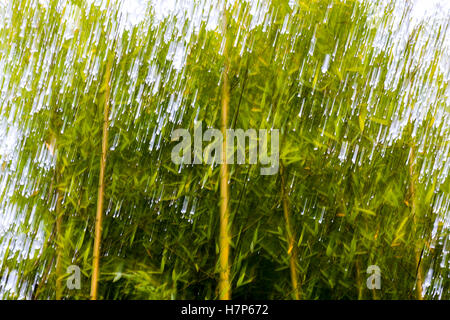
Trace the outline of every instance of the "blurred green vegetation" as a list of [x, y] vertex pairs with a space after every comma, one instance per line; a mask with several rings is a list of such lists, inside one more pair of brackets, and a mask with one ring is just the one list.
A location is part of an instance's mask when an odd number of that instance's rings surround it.
[[[125, 29], [120, 22], [122, 10], [115, 2], [103, 7], [84, 1], [49, 1], [48, 7], [37, 0], [8, 1], [0, 13], [4, 22], [0, 29], [0, 121], [20, 130], [14, 155], [0, 159], [0, 215], [12, 223], [0, 235], [0, 296], [5, 299], [56, 299], [58, 281], [63, 284], [60, 294], [63, 299], [89, 299], [98, 190], [105, 97], [110, 97], [109, 132], [101, 248], [99, 292], [100, 299], [218, 299], [219, 261], [219, 165], [176, 165], [171, 162], [172, 130], [183, 127], [193, 133], [195, 124], [202, 120], [204, 127], [220, 128], [222, 76], [225, 62], [223, 46], [229, 40], [230, 128], [280, 129], [280, 171], [277, 175], [261, 176], [259, 165], [229, 165], [230, 175], [231, 291], [234, 299], [449, 299], [449, 136], [448, 72], [442, 59], [449, 22], [413, 25], [406, 36], [396, 29], [411, 20], [411, 6], [401, 7], [398, 2], [332, 1], [230, 1], [226, 7], [228, 22], [225, 30], [209, 25], [221, 20], [223, 5], [193, 0], [191, 14], [188, 10], [158, 18], [150, 4], [144, 21]], [[78, 265], [82, 272], [82, 290], [68, 290], [64, 285], [68, 265]], [[369, 290], [366, 285], [368, 265], [378, 265], [381, 271], [381, 290]], [[105, 81], [108, 57], [114, 58], [109, 86]], [[296, 270], [297, 296], [291, 273]]]

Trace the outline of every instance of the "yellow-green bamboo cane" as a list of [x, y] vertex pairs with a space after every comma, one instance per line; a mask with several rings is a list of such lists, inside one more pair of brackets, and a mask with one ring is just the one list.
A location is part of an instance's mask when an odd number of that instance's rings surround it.
[[229, 232], [229, 184], [228, 186], [229, 175], [227, 161], [227, 143], [226, 130], [228, 126], [228, 116], [230, 96], [229, 78], [229, 57], [227, 35], [226, 33], [227, 29], [226, 8], [224, 7], [223, 26], [225, 41], [225, 47], [224, 51], [225, 61], [223, 73], [223, 78], [221, 108], [221, 131], [223, 136], [222, 155], [222, 163], [220, 169], [220, 228], [219, 245], [220, 249], [219, 256], [220, 273], [219, 290], [219, 298], [222, 300], [227, 300], [231, 299], [230, 270], [229, 262], [230, 240], [231, 238]]
[[286, 190], [285, 175], [285, 171], [284, 166], [282, 162], [280, 162], [281, 186], [281, 191], [283, 207], [284, 217], [286, 225], [286, 229], [288, 245], [288, 252], [290, 269], [291, 281], [293, 295], [296, 300], [300, 300], [300, 295], [298, 281], [297, 258], [298, 255], [297, 250], [297, 246], [295, 242], [295, 237], [294, 232], [292, 228], [288, 197]]
[[98, 296], [98, 284], [100, 272], [100, 255], [102, 231], [103, 210], [104, 192], [104, 181], [108, 143], [109, 112], [110, 88], [110, 83], [112, 63], [112, 55], [108, 59], [104, 81], [105, 93], [103, 126], [102, 139], [102, 150], [100, 162], [100, 170], [98, 190], [97, 209], [96, 215], [94, 244], [92, 269], [91, 288], [91, 300], [96, 300]]

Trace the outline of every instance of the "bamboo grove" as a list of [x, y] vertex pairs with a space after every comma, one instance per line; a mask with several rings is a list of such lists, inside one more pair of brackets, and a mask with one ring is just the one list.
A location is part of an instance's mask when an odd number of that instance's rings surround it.
[[[440, 299], [450, 299], [449, 246], [450, 183], [449, 178], [450, 126], [448, 36], [449, 18], [412, 23], [412, 5], [407, 1], [302, 0], [294, 1], [178, 1], [176, 10], [160, 17], [150, 1], [143, 21], [127, 25], [122, 4], [114, 1], [5, 0], [0, 3], [0, 295], [4, 299]], [[182, 127], [193, 133], [200, 124], [205, 128], [280, 129], [279, 170], [273, 175], [260, 175], [260, 164], [173, 164], [171, 132]], [[82, 286], [78, 291], [66, 287], [70, 265], [80, 266]], [[380, 267], [381, 290], [368, 289], [366, 282], [370, 264]]]

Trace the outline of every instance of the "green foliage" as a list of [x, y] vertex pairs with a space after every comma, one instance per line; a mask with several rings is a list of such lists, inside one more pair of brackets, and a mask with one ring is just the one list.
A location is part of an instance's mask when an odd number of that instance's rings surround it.
[[[225, 34], [207, 24], [218, 8], [210, 8], [197, 1], [192, 7], [209, 18], [198, 21], [186, 13], [157, 19], [149, 6], [145, 21], [124, 30], [120, 20], [120, 6], [114, 2], [107, 10], [84, 1], [51, 1], [47, 7], [36, 1], [9, 1], [0, 17], [9, 17], [0, 29], [0, 118], [21, 131], [13, 157], [3, 159], [0, 174], [0, 214], [13, 221], [7, 232], [0, 233], [0, 295], [6, 299], [54, 299], [56, 278], [67, 280], [66, 267], [77, 264], [82, 270], [82, 290], [63, 290], [64, 299], [88, 299], [101, 152], [104, 99], [108, 87], [104, 80], [107, 56], [114, 55], [110, 97], [111, 103], [101, 264], [100, 299], [214, 299], [218, 297], [219, 165], [176, 165], [171, 162], [172, 130], [186, 127], [192, 134], [196, 123], [219, 129], [224, 40], [230, 40], [230, 76], [231, 82], [230, 127], [245, 129], [280, 129], [280, 161], [284, 164], [289, 207], [294, 229], [300, 292], [303, 299], [417, 299], [420, 281], [425, 299], [449, 299], [448, 251], [450, 182], [448, 176], [449, 127], [448, 78], [441, 60], [448, 20], [434, 27], [417, 25], [404, 48], [396, 42], [397, 33], [385, 31], [400, 24], [394, 21], [395, 2], [374, 4], [356, 1], [310, 1], [230, 2], [226, 8], [230, 19]], [[283, 213], [281, 175], [260, 176], [259, 165], [230, 165], [231, 215], [231, 271], [233, 298], [293, 299], [289, 267], [289, 245]], [[382, 273], [382, 290], [370, 290], [366, 288], [367, 266], [378, 265]], [[57, 273], [55, 260], [61, 247], [63, 275]], [[410, 20], [410, 7], [400, 14], [401, 23]], [[57, 217], [62, 217], [62, 234], [57, 234]]]

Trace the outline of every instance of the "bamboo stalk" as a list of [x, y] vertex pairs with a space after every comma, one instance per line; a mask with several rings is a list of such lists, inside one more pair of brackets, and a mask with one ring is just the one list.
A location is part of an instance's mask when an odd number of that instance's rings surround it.
[[[229, 74], [229, 65], [228, 42], [226, 38], [224, 53], [225, 57], [225, 61], [223, 73], [221, 122], [221, 131], [223, 136], [222, 153], [222, 161], [220, 169], [220, 230], [219, 245], [220, 249], [219, 256], [220, 270], [219, 293], [219, 299], [223, 300], [227, 300], [231, 299], [230, 271], [229, 260], [230, 243], [231, 239], [229, 232], [229, 184], [228, 186], [229, 175], [227, 161], [227, 143], [226, 130], [228, 126], [228, 118], [230, 95]], [[224, 37], [227, 37], [226, 30], [227, 32], [226, 6], [224, 9], [223, 23]]]
[[[417, 235], [417, 220], [416, 213], [417, 209], [416, 192], [416, 175], [414, 163], [415, 161], [416, 145], [414, 140], [412, 140], [410, 149], [409, 168], [410, 183], [409, 187], [411, 214], [413, 218], [413, 223], [414, 235]], [[423, 300], [423, 284], [421, 260], [422, 249], [420, 243], [420, 238], [418, 242], [415, 243], [415, 252], [416, 274], [416, 280], [417, 296], [418, 300]], [[412, 98], [412, 91], [408, 96], [408, 100], [412, 109], [414, 109], [413, 96]], [[411, 113], [408, 118], [409, 128], [409, 135], [412, 136], [412, 130]], [[413, 83], [416, 75], [416, 71], [411, 74], [410, 82]]]
[[[417, 236], [417, 232], [416, 201], [415, 170], [414, 166], [415, 152], [415, 147], [413, 144], [411, 147], [410, 162], [409, 168], [410, 182], [410, 191], [411, 213], [413, 217], [414, 232]], [[415, 251], [415, 260], [417, 268], [416, 269], [416, 280], [417, 296], [418, 300], [423, 300], [423, 280], [422, 276], [421, 255], [421, 248], [420, 244], [416, 244]]]
[[42, 278], [38, 283], [32, 295], [31, 301], [32, 300], [37, 300], [39, 297], [43, 287], [44, 283], [46, 283], [48, 278], [50, 274], [51, 267], [53, 266], [54, 258], [54, 256], [47, 266], [45, 270]]
[[[50, 247], [52, 242], [56, 239], [56, 252], [55, 273], [56, 277], [55, 290], [55, 299], [60, 301], [61, 283], [61, 267], [60, 267], [62, 255], [62, 247], [60, 246], [62, 237], [60, 237], [62, 229], [62, 219], [60, 219], [61, 203], [61, 198], [59, 195], [57, 187], [60, 179], [60, 169], [57, 161], [56, 166], [55, 173], [50, 185], [48, 197], [51, 201], [54, 192], [57, 196], [57, 200], [55, 209], [56, 215], [56, 221], [53, 227], [53, 229], [47, 241], [45, 242], [43, 251]], [[52, 259], [46, 268], [32, 295], [32, 300], [37, 300], [44, 284], [48, 279], [51, 274], [52, 267], [55, 260], [55, 255]], [[47, 148], [55, 157], [56, 139], [51, 138], [46, 143]]]
[[[53, 187], [53, 183], [55, 186], [54, 191], [57, 197], [55, 210], [56, 218], [55, 226], [56, 240], [56, 252], [55, 273], [56, 277], [55, 290], [55, 300], [61, 300], [63, 291], [62, 284], [62, 277], [63, 279], [62, 269], [63, 243], [63, 224], [62, 205], [61, 205], [63, 196], [61, 190], [59, 190], [59, 185], [61, 181], [61, 168], [57, 160], [54, 179], [50, 188], [52, 191]], [[56, 150], [57, 148], [57, 137], [52, 133], [50, 137], [46, 143], [46, 147], [52, 155], [52, 156], [57, 158]]]
[[283, 205], [283, 209], [286, 226], [286, 230], [288, 243], [288, 250], [290, 270], [292, 290], [293, 290], [294, 298], [299, 301], [300, 298], [300, 293], [299, 289], [298, 280], [297, 259], [298, 255], [294, 232], [292, 229], [288, 197], [286, 190], [285, 174], [285, 170], [282, 162], [280, 160], [281, 188], [281, 192]]
[[61, 203], [62, 197], [57, 190], [57, 195], [56, 212], [57, 216], [56, 223], [57, 254], [55, 270], [56, 270], [56, 300], [61, 300], [63, 288], [62, 287], [62, 259], [63, 247], [62, 243], [63, 239], [62, 232], [62, 222]]
[[363, 292], [362, 290], [363, 288], [361, 278], [361, 273], [360, 269], [359, 260], [357, 259], [355, 263], [356, 272], [356, 276], [358, 292], [358, 300], [362, 300], [363, 296]]
[[98, 296], [98, 283], [100, 271], [100, 255], [102, 231], [103, 208], [104, 196], [104, 179], [106, 164], [108, 141], [109, 113], [110, 87], [110, 82], [112, 63], [112, 58], [109, 58], [106, 68], [105, 79], [105, 95], [104, 114], [102, 138], [102, 150], [100, 164], [100, 170], [98, 192], [97, 207], [95, 227], [94, 249], [93, 254], [92, 276], [91, 283], [91, 300], [97, 300]]

